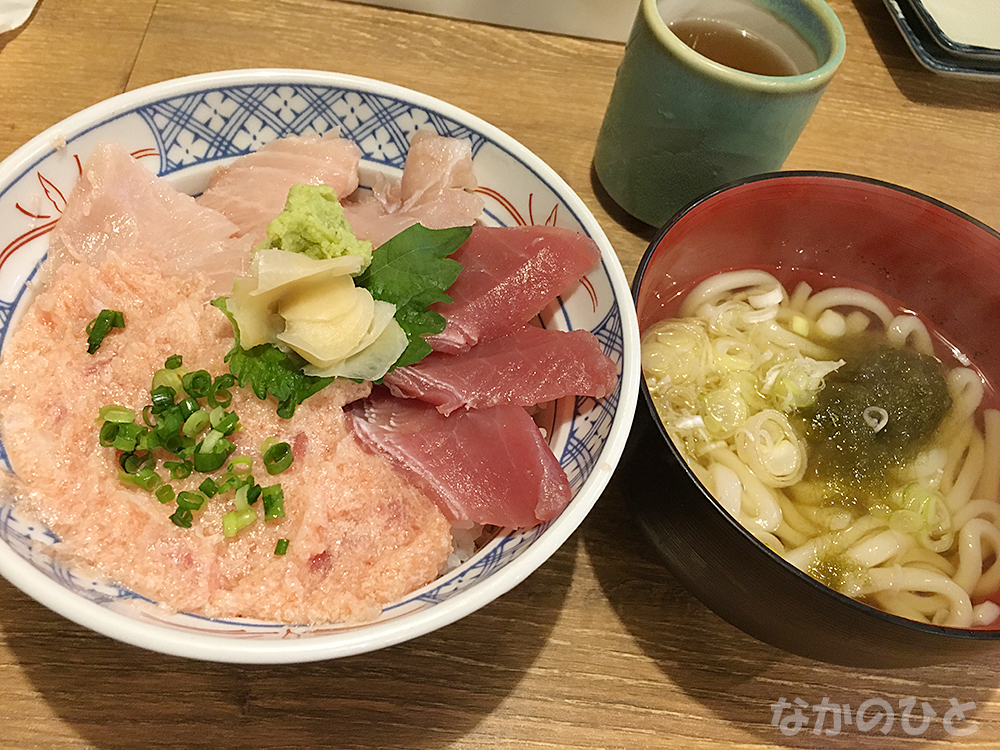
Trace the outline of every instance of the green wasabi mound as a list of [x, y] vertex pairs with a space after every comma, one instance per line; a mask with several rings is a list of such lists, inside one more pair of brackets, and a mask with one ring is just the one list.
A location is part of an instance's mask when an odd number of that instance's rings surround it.
[[372, 246], [370, 242], [357, 239], [345, 217], [343, 208], [332, 188], [324, 185], [310, 185], [300, 184], [292, 187], [289, 191], [284, 210], [267, 225], [267, 239], [262, 243], [261, 248], [274, 248], [303, 254], [316, 260], [325, 260], [350, 255], [362, 257], [362, 269], [367, 268], [372, 259]]

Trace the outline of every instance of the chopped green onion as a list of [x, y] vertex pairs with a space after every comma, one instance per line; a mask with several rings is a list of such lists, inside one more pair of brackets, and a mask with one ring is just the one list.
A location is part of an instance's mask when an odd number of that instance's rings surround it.
[[219, 485], [210, 477], [206, 477], [199, 486], [199, 491], [209, 498], [210, 498], [219, 493]]
[[169, 518], [177, 526], [185, 528], [191, 528], [193, 520], [193, 515], [191, 510], [189, 509], [178, 507]]
[[240, 416], [235, 412], [230, 411], [223, 417], [215, 427], [220, 432], [224, 435], [231, 435], [236, 431], [239, 426]]
[[152, 450], [163, 445], [158, 433], [151, 430], [147, 430], [141, 433], [137, 442], [136, 448], [140, 450]]
[[263, 459], [265, 468], [270, 475], [275, 475], [284, 471], [290, 467], [293, 461], [293, 456], [290, 444], [286, 442], [279, 442], [270, 446], [264, 454]]
[[204, 452], [196, 451], [192, 456], [194, 470], [203, 473], [209, 473], [217, 470], [224, 465], [226, 458], [225, 452]]
[[123, 452], [119, 458], [119, 464], [123, 471], [131, 475], [137, 474], [141, 469], [148, 468], [153, 468], [155, 465], [155, 459], [151, 453], [147, 453], [141, 456], [133, 452]]
[[239, 419], [238, 415], [234, 412], [227, 412], [221, 407], [216, 407], [212, 412], [212, 427], [225, 435], [229, 435], [236, 431]]
[[161, 434], [165, 443], [167, 438], [174, 436], [182, 428], [185, 418], [181, 415], [180, 411], [172, 405], [158, 415], [155, 427], [156, 431]]
[[120, 428], [112, 444], [115, 449], [126, 452], [131, 452], [135, 450], [137, 446], [137, 436], [130, 436]]
[[130, 452], [136, 449], [140, 437], [148, 431], [146, 427], [132, 423], [120, 424], [112, 444], [116, 448], [123, 451]]
[[235, 445], [224, 437], [223, 433], [212, 429], [198, 445], [192, 457], [195, 470], [204, 473], [214, 471], [222, 467], [231, 453], [235, 450]]
[[222, 477], [218, 485], [220, 492], [226, 492], [230, 490], [237, 490], [242, 487], [254, 484], [254, 480], [252, 474], [243, 475], [227, 471]]
[[285, 555], [288, 549], [289, 544], [289, 540], [286, 538], [282, 538], [277, 541], [275, 548], [274, 555]]
[[228, 389], [233, 387], [236, 383], [236, 378], [230, 373], [226, 373], [216, 378], [212, 385], [207, 397], [209, 404], [214, 407], [228, 407], [232, 400], [232, 394]]
[[276, 484], [263, 489], [261, 496], [266, 521], [284, 517], [285, 513], [283, 503], [283, 491], [280, 485]]
[[210, 418], [209, 413], [199, 410], [188, 417], [182, 427], [182, 433], [188, 437], [194, 437], [201, 433], [206, 428], [210, 425]]
[[193, 470], [193, 466], [191, 462], [186, 459], [181, 461], [165, 461], [163, 465], [165, 469], [169, 469], [172, 479], [183, 479], [189, 477]]
[[231, 460], [225, 472], [222, 476], [219, 483], [220, 491], [227, 491], [233, 489], [237, 489], [245, 485], [250, 485], [254, 484], [254, 479], [251, 472], [253, 463], [249, 457], [243, 456], [237, 456]]
[[181, 368], [169, 369], [164, 368], [156, 371], [153, 376], [151, 386], [151, 392], [165, 387], [171, 389], [175, 395], [182, 392], [182, 383], [181, 379], [182, 373]]
[[181, 379], [182, 386], [187, 393], [193, 398], [204, 398], [212, 391], [212, 376], [205, 370], [197, 370], [197, 371], [186, 373]]
[[[253, 459], [245, 455], [230, 459], [237, 446], [227, 438], [240, 428], [238, 414], [226, 409], [233, 399], [230, 390], [238, 382], [230, 372], [213, 380], [208, 370], [186, 371], [181, 355], [172, 355], [153, 376], [149, 403], [141, 411], [142, 420], [137, 424], [135, 411], [111, 403], [100, 410], [100, 445], [119, 449], [120, 480], [151, 492], [161, 504], [177, 503], [170, 519], [178, 527], [191, 528], [195, 512], [202, 509], [211, 497], [233, 490], [235, 510], [223, 515], [223, 531], [230, 538], [256, 520], [259, 514], [252, 506], [261, 499], [265, 521], [284, 517], [283, 494], [280, 484], [263, 488], [253, 479]], [[270, 474], [280, 473], [292, 464], [291, 446], [271, 436], [261, 444], [265, 467]], [[158, 448], [171, 456], [162, 465], [171, 480], [184, 480], [194, 472], [211, 473], [229, 463], [222, 475], [203, 478], [196, 490], [175, 490], [156, 470], [157, 458], [153, 451]], [[275, 554], [285, 554], [289, 540], [281, 540]]]
[[157, 500], [162, 504], [166, 504], [172, 502], [175, 497], [174, 489], [168, 484], [164, 484], [156, 488], [155, 493]]
[[248, 494], [249, 486], [245, 485], [238, 488], [235, 494], [234, 503], [237, 511], [246, 511], [249, 507]]
[[158, 414], [163, 412], [174, 405], [177, 391], [172, 387], [168, 385], [160, 385], [153, 388], [150, 393], [152, 404], [151, 410], [153, 414]]
[[135, 485], [136, 483], [134, 474], [131, 474], [123, 470], [119, 470], [118, 475], [119, 481], [123, 484]]
[[120, 427], [119, 423], [107, 421], [101, 427], [99, 433], [99, 444], [104, 447], [110, 447], [113, 445], [118, 433]]
[[158, 487], [161, 483], [161, 479], [154, 469], [150, 467], [144, 467], [135, 474], [134, 481], [137, 486], [147, 491], [152, 491]]
[[248, 475], [252, 469], [253, 465], [253, 460], [246, 456], [237, 456], [231, 460], [227, 471], [238, 474]]
[[199, 492], [185, 491], [177, 492], [176, 499], [178, 507], [190, 510], [200, 510], [206, 502], [207, 498]]
[[197, 399], [192, 397], [188, 397], [177, 403], [181, 416], [185, 420], [200, 409]]
[[162, 447], [169, 452], [178, 456], [185, 456], [191, 453], [196, 444], [195, 440], [180, 433], [169, 435], [162, 441]]
[[205, 437], [198, 446], [198, 452], [209, 453], [216, 452], [216, 448], [223, 445], [224, 437], [221, 432], [213, 429]]
[[245, 486], [247, 489], [247, 504], [252, 505], [260, 499], [261, 488], [260, 485], [255, 482], [247, 482]]
[[93, 354], [99, 349], [105, 338], [113, 328], [124, 328], [125, 324], [123, 312], [104, 309], [85, 328], [88, 339], [88, 353]]
[[223, 533], [225, 537], [234, 537], [239, 531], [253, 523], [256, 519], [256, 513], [253, 508], [247, 508], [244, 510], [237, 510], [226, 513], [223, 517]]
[[127, 408], [116, 404], [109, 404], [100, 408], [96, 422], [103, 422], [104, 421], [116, 423], [130, 423], [135, 420], [136, 414], [133, 410]]

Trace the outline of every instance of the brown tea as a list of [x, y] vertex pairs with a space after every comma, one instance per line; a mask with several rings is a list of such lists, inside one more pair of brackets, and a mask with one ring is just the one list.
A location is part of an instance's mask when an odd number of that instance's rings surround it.
[[783, 76], [796, 75], [800, 72], [787, 54], [776, 45], [727, 22], [711, 19], [684, 19], [670, 22], [669, 29], [685, 44], [700, 54], [725, 66], [746, 72], [768, 76]]

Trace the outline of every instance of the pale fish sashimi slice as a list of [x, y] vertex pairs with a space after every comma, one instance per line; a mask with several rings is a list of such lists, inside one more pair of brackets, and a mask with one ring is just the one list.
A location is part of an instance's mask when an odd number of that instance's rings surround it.
[[458, 354], [476, 344], [498, 338], [529, 322], [551, 302], [567, 290], [599, 262], [600, 251], [595, 242], [584, 234], [563, 228], [548, 226], [492, 227], [475, 226], [468, 240], [451, 257], [462, 265], [463, 269], [457, 281], [447, 291], [454, 301], [450, 304], [437, 303], [431, 307], [446, 318], [447, 324], [444, 332], [425, 338], [435, 350]]
[[440, 413], [447, 415], [459, 408], [484, 408], [500, 404], [533, 405], [570, 395], [583, 395], [602, 398], [614, 390], [617, 382], [617, 366], [603, 352], [595, 336], [588, 331], [557, 331], [525, 326], [495, 340], [472, 347], [469, 351], [456, 355], [434, 352], [416, 364], [394, 370], [383, 381], [394, 395], [406, 398], [416, 398], [435, 405]]
[[267, 224], [284, 209], [289, 189], [296, 184], [328, 185], [341, 200], [354, 192], [359, 184], [358, 169], [361, 153], [356, 144], [335, 134], [322, 135], [290, 136], [269, 142], [258, 150], [238, 158], [228, 165], [217, 169], [210, 179], [208, 187], [198, 199], [199, 203], [217, 210], [229, 218], [256, 244], [265, 239]]
[[572, 494], [566, 475], [529, 414], [521, 407], [506, 405], [477, 410], [457, 411], [446, 417], [429, 404], [410, 399], [396, 399], [380, 388], [368, 399], [353, 404], [346, 413], [355, 436], [367, 449], [388, 459], [402, 475], [432, 499], [450, 520], [524, 529], [553, 518], [567, 506]]
[[238, 228], [224, 216], [209, 208], [198, 205], [193, 198], [176, 190], [133, 158], [122, 145], [102, 142], [92, 152], [50, 238], [48, 274], [63, 262], [72, 261], [97, 266], [103, 263], [109, 253], [144, 266], [154, 266], [167, 275], [188, 275], [199, 270], [210, 278], [212, 292], [227, 291], [234, 278], [243, 273], [249, 264], [250, 246], [246, 240], [233, 238]]
[[482, 212], [484, 204], [483, 198], [474, 192], [478, 184], [473, 170], [471, 148], [467, 141], [441, 136], [425, 131], [417, 131], [412, 140], [400, 182], [393, 182], [381, 176], [372, 187], [372, 193], [358, 200], [345, 202], [345, 215], [356, 236], [370, 241], [375, 248], [418, 221], [430, 230], [472, 225]]

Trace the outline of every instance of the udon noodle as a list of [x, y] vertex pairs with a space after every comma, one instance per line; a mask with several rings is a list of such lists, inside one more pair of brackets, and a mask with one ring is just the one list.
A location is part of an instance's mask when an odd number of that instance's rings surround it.
[[642, 360], [645, 378], [663, 425], [697, 477], [725, 509], [762, 543], [802, 571], [848, 595], [905, 618], [957, 628], [992, 624], [1000, 615], [1000, 606], [986, 598], [1000, 589], [1000, 411], [983, 407], [984, 381], [967, 360], [948, 368], [935, 357], [934, 338], [917, 315], [895, 312], [880, 298], [863, 290], [843, 286], [815, 291], [804, 281], [788, 292], [774, 276], [759, 269], [721, 273], [699, 284], [681, 302], [678, 317], [661, 320], [643, 333]]

